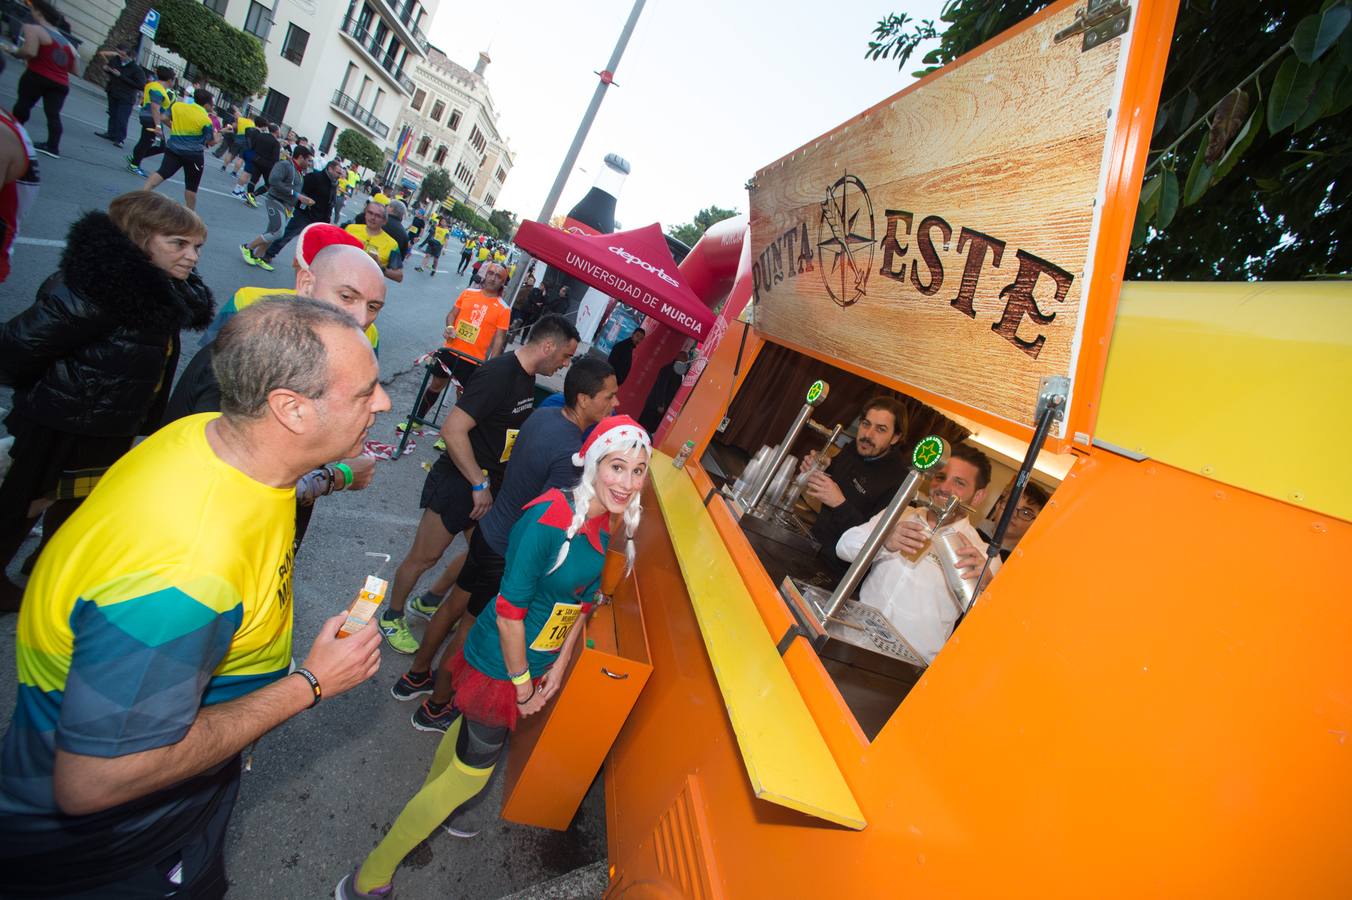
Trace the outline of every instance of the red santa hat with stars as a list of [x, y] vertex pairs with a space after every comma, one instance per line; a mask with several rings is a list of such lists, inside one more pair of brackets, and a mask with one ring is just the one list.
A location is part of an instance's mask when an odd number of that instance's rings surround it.
[[647, 432], [633, 419], [626, 415], [615, 415], [602, 420], [597, 424], [579, 450], [571, 459], [575, 466], [594, 467], [607, 454], [621, 447], [641, 446], [651, 453], [651, 439]]

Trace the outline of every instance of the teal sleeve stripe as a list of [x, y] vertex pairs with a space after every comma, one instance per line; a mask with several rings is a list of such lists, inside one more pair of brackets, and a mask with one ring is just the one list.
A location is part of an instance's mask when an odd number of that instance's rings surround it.
[[289, 665], [270, 672], [244, 675], [218, 675], [211, 678], [202, 700], [202, 705], [207, 706], [231, 701], [276, 682], [288, 674], [289, 669]]
[[164, 589], [110, 603], [97, 597], [90, 599], [81, 597], [72, 613], [72, 621], [80, 614], [80, 604], [91, 602], [97, 604], [104, 620], [147, 647], [159, 647], [212, 624], [220, 617], [232, 632], [238, 629], [243, 617], [242, 601], [224, 612], [218, 612], [176, 586]]

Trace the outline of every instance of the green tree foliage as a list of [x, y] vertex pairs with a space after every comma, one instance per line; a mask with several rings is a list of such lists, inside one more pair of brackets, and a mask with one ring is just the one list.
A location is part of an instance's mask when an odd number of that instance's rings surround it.
[[162, 15], [155, 42], [179, 55], [202, 72], [208, 81], [234, 96], [245, 97], [261, 93], [266, 86], [268, 72], [262, 46], [256, 37], [231, 26], [197, 0], [156, 0], [154, 5]]
[[499, 232], [491, 223], [480, 216], [470, 207], [459, 201], [455, 201], [452, 205], [452, 217], [465, 223], [475, 230], [493, 237], [500, 237]]
[[450, 174], [444, 168], [432, 168], [425, 176], [419, 189], [418, 197], [420, 201], [430, 200], [434, 203], [441, 203], [450, 193], [452, 184]]
[[490, 215], [488, 220], [490, 224], [504, 240], [511, 240], [517, 226], [516, 215], [507, 210], [494, 210]]
[[701, 210], [696, 214], [693, 221], [668, 228], [668, 234], [690, 247], [694, 246], [702, 236], [706, 230], [714, 224], [737, 215], [739, 210], [721, 208], [715, 205]]
[[[1352, 266], [1352, 207], [1345, 203], [1352, 162], [1352, 0], [1256, 0], [1240, 5], [1218, 0], [1184, 0], [1180, 5], [1145, 175], [1127, 275], [1128, 279], [1277, 280], [1347, 272]], [[947, 25], [918, 76], [949, 62], [1049, 4], [1049, 0], [949, 0], [940, 18]], [[935, 37], [934, 23], [915, 23], [903, 14], [879, 20], [865, 55], [874, 59], [897, 59], [901, 68], [922, 41]]]
[[384, 165], [384, 156], [380, 148], [373, 142], [357, 131], [349, 128], [344, 130], [338, 135], [335, 146], [339, 156], [353, 163], [375, 171], [381, 170]]

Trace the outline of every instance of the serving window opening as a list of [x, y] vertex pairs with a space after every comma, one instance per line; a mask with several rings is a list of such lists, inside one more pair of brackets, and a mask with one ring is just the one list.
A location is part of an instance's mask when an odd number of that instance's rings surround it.
[[1072, 463], [1072, 457], [1043, 453], [1018, 499], [996, 554], [988, 563], [987, 551], [1029, 445], [979, 424], [940, 411], [906, 395], [787, 348], [767, 342], [729, 408], [725, 425], [707, 447], [702, 464], [740, 519], [741, 529], [868, 739], [872, 741], [943, 646], [979, 592], [989, 584], [1043, 508]]

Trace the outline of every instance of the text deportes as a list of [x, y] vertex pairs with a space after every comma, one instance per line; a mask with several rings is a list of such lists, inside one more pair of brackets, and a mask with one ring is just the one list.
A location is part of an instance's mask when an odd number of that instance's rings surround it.
[[655, 267], [641, 258], [629, 252], [622, 247], [609, 246], [609, 251], [625, 259], [627, 264], [637, 264], [648, 272], [652, 273], [673, 286], [679, 287], [679, 283], [665, 272], [664, 268]]

